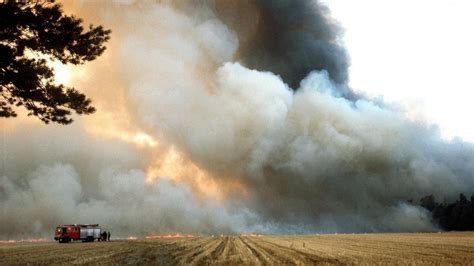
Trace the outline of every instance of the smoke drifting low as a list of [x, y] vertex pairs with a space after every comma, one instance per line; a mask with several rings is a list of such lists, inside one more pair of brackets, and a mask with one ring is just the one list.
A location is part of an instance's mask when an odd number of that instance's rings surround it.
[[39, 235], [49, 236], [56, 223], [101, 223], [120, 236], [176, 232], [203, 234], [255, 231], [267, 233], [401, 231], [432, 230], [436, 228], [423, 209], [409, 204], [406, 200], [433, 193], [439, 198], [452, 199], [460, 193], [474, 190], [474, 145], [461, 142], [447, 143], [440, 138], [436, 128], [407, 120], [402, 111], [361, 98], [354, 100], [347, 100], [347, 55], [337, 41], [339, 30], [329, 16], [327, 9], [315, 1], [200, 1], [191, 3], [176, 1], [148, 2], [121, 1], [113, 2], [84, 1], [65, 4], [67, 9], [90, 22], [112, 28], [113, 37], [104, 56], [77, 71], [72, 83], [78, 88], [85, 87], [99, 109], [95, 116], [80, 118], [71, 126], [46, 126], [27, 119], [2, 121], [4, 127], [0, 179], [0, 238], [19, 238]]

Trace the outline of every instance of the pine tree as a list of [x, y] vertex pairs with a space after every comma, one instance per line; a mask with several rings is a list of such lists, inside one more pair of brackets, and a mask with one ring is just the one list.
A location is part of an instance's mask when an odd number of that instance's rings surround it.
[[54, 74], [52, 68], [48, 66], [46, 58], [59, 61], [64, 64], [81, 64], [95, 59], [105, 51], [104, 43], [109, 39], [110, 30], [106, 30], [101, 26], [90, 25], [86, 31], [82, 25], [82, 20], [73, 16], [64, 15], [61, 5], [50, 1], [4, 1], [0, 6], [0, 117], [17, 117], [15, 108], [22, 106], [28, 110], [28, 115], [36, 116], [45, 123], [54, 122], [62, 124], [72, 123], [71, 112], [74, 111], [78, 114], [91, 114], [96, 110], [91, 104], [91, 100], [75, 89], [54, 82]]

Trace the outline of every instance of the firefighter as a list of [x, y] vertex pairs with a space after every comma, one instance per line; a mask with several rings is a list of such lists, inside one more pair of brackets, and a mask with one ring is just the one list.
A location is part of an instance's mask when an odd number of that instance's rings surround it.
[[106, 241], [107, 239], [107, 233], [108, 232], [104, 231], [102, 233], [102, 241]]
[[110, 241], [110, 235], [111, 235], [109, 230], [107, 233], [107, 241]]

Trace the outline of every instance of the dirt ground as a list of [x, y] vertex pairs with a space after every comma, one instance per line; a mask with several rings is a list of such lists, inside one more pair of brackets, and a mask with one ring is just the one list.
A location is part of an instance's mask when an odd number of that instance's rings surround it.
[[190, 264], [204, 265], [209, 264], [227, 265], [326, 264], [408, 264], [414, 265], [425, 264], [453, 264], [474, 265], [474, 232], [449, 232], [447, 233], [373, 234], [342, 234], [274, 236], [225, 236], [155, 239], [117, 240], [109, 242], [99, 242], [87, 243], [77, 242], [62, 244], [54, 242], [32, 243], [0, 243], [0, 265], [21, 264], [145, 264], [161, 265]]

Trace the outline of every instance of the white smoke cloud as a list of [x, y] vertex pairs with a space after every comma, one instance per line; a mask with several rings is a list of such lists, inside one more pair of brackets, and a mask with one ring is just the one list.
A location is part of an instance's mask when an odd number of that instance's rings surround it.
[[100, 223], [107, 229], [112, 230], [115, 236], [124, 237], [131, 235], [144, 235], [154, 233], [170, 233], [179, 232], [205, 234], [216, 232], [235, 232], [243, 229], [249, 220], [254, 219], [250, 211], [243, 210], [238, 213], [231, 213], [220, 204], [211, 200], [201, 201], [196, 199], [190, 189], [185, 185], [173, 183], [165, 179], [149, 184], [145, 182], [145, 175], [143, 171], [135, 170], [124, 172], [113, 169], [104, 169], [97, 179], [97, 187], [101, 193], [91, 198], [88, 191], [88, 185], [81, 185], [81, 178], [73, 166], [66, 164], [55, 164], [50, 166], [41, 166], [30, 174], [26, 183], [19, 185], [6, 176], [2, 176], [0, 182], [3, 192], [1, 206], [2, 212], [0, 234], [2, 238], [41, 236], [48, 237], [56, 224], [87, 223]]
[[[73, 81], [78, 88], [84, 86], [99, 106], [97, 115], [78, 119], [71, 127], [48, 126], [21, 120], [4, 122], [2, 151], [4, 158], [0, 171], [0, 238], [51, 234], [54, 225], [65, 223], [101, 223], [117, 235], [169, 232], [208, 233], [253, 231], [280, 232], [414, 231], [435, 229], [426, 211], [404, 202], [432, 193], [448, 199], [474, 188], [474, 148], [468, 143], [445, 143], [439, 137], [438, 130], [407, 121], [401, 111], [364, 99], [348, 100], [340, 93], [348, 89], [333, 83], [326, 71], [314, 71], [305, 78], [296, 93], [275, 73], [248, 69], [243, 63], [233, 62], [239, 47], [239, 37], [216, 16], [210, 4], [196, 5], [192, 10], [178, 3], [133, 2], [109, 4], [85, 1], [80, 5], [69, 6], [77, 15], [112, 28], [113, 34], [107, 54], [84, 68], [89, 76]], [[191, 176], [183, 180], [162, 177], [148, 183], [146, 169], [153, 160], [162, 158], [171, 147], [177, 149], [191, 162], [207, 172], [226, 194], [223, 201], [197, 195]], [[144, 130], [157, 140], [160, 145], [146, 148], [122, 141], [119, 130]], [[240, 190], [227, 189], [226, 184], [239, 184]]]

